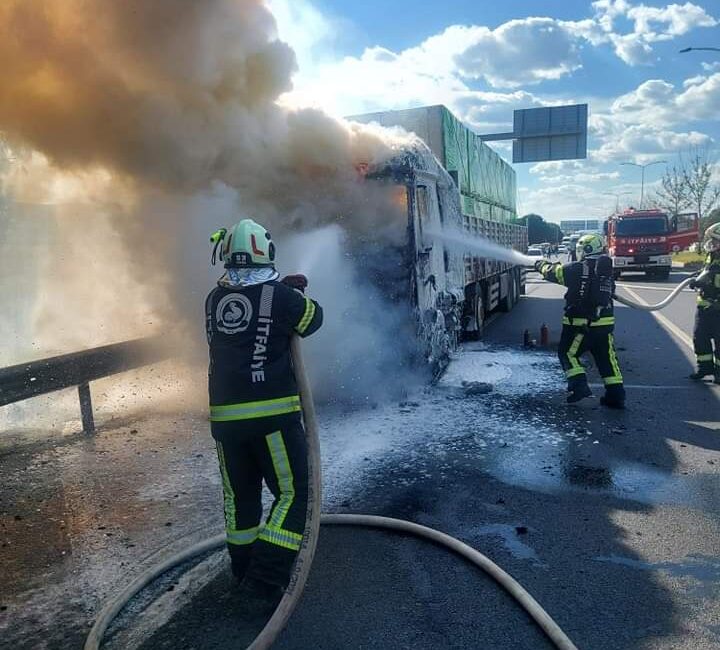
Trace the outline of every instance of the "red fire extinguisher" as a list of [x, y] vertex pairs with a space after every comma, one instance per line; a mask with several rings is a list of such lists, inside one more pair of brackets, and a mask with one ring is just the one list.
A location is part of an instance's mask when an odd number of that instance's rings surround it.
[[543, 323], [540, 330], [540, 336], [541, 346], [547, 347], [549, 343], [549, 329], [545, 323]]

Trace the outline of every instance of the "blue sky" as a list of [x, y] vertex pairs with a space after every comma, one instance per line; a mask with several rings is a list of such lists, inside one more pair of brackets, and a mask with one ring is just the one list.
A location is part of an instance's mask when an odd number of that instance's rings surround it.
[[[627, 193], [621, 200], [638, 203], [639, 169], [619, 166], [620, 161], [676, 160], [684, 152], [699, 147], [716, 157], [720, 134], [720, 52], [677, 53], [682, 47], [720, 46], [720, 0], [696, 0], [692, 2], [636, 2], [632, 0], [562, 1], [507, 0], [497, 3], [462, 0], [410, 0], [347, 2], [328, 0], [268, 0], [277, 19], [280, 36], [295, 48], [299, 64], [294, 90], [285, 100], [295, 105], [317, 105], [336, 115], [444, 103], [479, 133], [510, 130], [513, 109], [564, 103], [587, 102], [590, 106], [590, 154], [588, 160], [518, 166], [519, 212], [538, 212], [553, 220], [574, 216], [605, 216], [616, 200], [603, 192]], [[647, 170], [646, 182], [651, 190], [665, 166], [659, 164]], [[509, 145], [497, 144], [496, 149], [508, 157]]]

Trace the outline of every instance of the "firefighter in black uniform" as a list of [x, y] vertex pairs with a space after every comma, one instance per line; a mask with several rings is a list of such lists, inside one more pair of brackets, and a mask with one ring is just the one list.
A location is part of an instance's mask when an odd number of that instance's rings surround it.
[[[303, 276], [289, 276], [280, 281], [274, 266], [275, 247], [268, 232], [253, 220], [245, 219], [229, 230], [221, 229], [212, 236], [214, 265], [218, 250], [226, 271], [206, 299], [206, 328], [210, 354], [209, 385], [211, 431], [216, 444], [223, 485], [227, 543], [233, 571], [245, 600], [254, 603], [265, 613], [278, 603], [288, 582], [292, 565], [301, 544], [307, 506], [308, 476], [306, 444], [301, 417], [301, 405], [291, 361], [290, 338], [296, 334], [305, 338], [322, 325], [322, 307], [302, 293], [308, 282]], [[261, 523], [263, 509], [261, 499], [263, 479], [275, 498], [266, 521]]]
[[699, 291], [694, 331], [694, 347], [697, 359], [697, 371], [691, 375], [691, 379], [700, 380], [709, 375], [714, 375], [714, 383], [720, 384], [720, 222], [706, 228], [703, 247], [708, 254], [702, 271], [690, 286]]
[[578, 239], [576, 250], [579, 261], [566, 264], [537, 260], [535, 267], [545, 279], [567, 287], [565, 298], [566, 304], [558, 355], [568, 381], [568, 402], [573, 403], [592, 395], [587, 379], [585, 370], [578, 358], [586, 351], [591, 352], [605, 385], [605, 394], [601, 399], [602, 404], [611, 408], [624, 408], [625, 396], [623, 381], [616, 354], [613, 335], [615, 318], [613, 306], [614, 282], [612, 274], [612, 261], [604, 252], [604, 243], [601, 235], [589, 234]]

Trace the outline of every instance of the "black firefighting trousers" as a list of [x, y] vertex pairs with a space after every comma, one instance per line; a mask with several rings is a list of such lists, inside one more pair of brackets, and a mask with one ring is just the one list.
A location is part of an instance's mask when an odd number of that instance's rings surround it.
[[[308, 494], [308, 472], [306, 440], [300, 416], [291, 416], [264, 418], [250, 421], [212, 422], [212, 432], [216, 442], [223, 487], [227, 542], [234, 575], [239, 579], [246, 575], [283, 587], [287, 586], [292, 566], [301, 543], [304, 529]], [[275, 497], [266, 522], [261, 522], [263, 510], [261, 497], [263, 481]]]
[[[697, 358], [698, 370], [709, 374], [714, 373], [720, 375], [720, 306], [705, 308], [698, 307], [696, 312], [693, 341], [695, 353]], [[714, 342], [714, 355], [713, 352], [713, 340]]]
[[588, 351], [592, 354], [599, 372], [603, 379], [606, 389], [609, 394], [613, 393], [624, 394], [623, 380], [616, 353], [614, 341], [613, 330], [612, 326], [580, 326], [564, 324], [558, 350], [558, 355], [568, 382], [568, 389], [573, 390], [575, 386], [587, 382], [586, 372], [579, 360], [580, 356]]

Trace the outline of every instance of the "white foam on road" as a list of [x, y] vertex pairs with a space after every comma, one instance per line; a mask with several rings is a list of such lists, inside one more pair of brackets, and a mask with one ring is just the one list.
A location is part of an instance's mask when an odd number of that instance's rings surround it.
[[[385, 475], [383, 482], [398, 487], [409, 485], [424, 476], [451, 474], [460, 458], [471, 446], [474, 461], [481, 462], [485, 454], [500, 449], [510, 452], [522, 448], [525, 454], [533, 454], [535, 449], [546, 447], [557, 453], [559, 445], [570, 440], [584, 439], [587, 435], [530, 414], [520, 416], [498, 400], [506, 398], [533, 397], [542, 392], [562, 390], [564, 384], [556, 360], [547, 352], [500, 349], [475, 344], [458, 354], [438, 386], [418, 391], [405, 402], [380, 405], [375, 409], [344, 413], [320, 413], [320, 422], [326, 506], [330, 509], [343, 502], [389, 461], [397, 471], [389, 478]], [[493, 383], [493, 392], [477, 397], [465, 396], [462, 391], [463, 382]]]
[[475, 344], [464, 348], [462, 352], [456, 356], [440, 382], [440, 386], [451, 387], [461, 387], [468, 382], [480, 382], [492, 384], [495, 391], [505, 395], [517, 395], [534, 391], [553, 391], [561, 389], [564, 381], [559, 365], [554, 357], [543, 351], [496, 348], [482, 344]]

